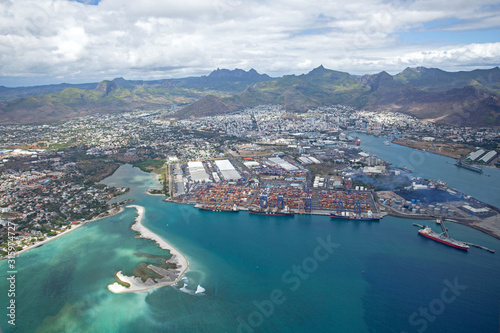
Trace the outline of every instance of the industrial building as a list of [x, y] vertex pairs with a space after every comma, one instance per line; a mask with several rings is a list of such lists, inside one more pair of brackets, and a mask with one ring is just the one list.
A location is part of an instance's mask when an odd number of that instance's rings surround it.
[[486, 152], [482, 149], [479, 149], [478, 151], [472, 152], [468, 155], [466, 159], [467, 159], [473, 162], [474, 161], [476, 160]]
[[295, 166], [279, 157], [272, 157], [274, 158], [269, 158], [269, 161], [288, 171], [294, 171], [299, 169]]
[[497, 155], [496, 151], [490, 151], [482, 157], [480, 158], [478, 162], [481, 163], [487, 164], [488, 163]]
[[220, 171], [225, 181], [226, 180], [237, 180], [241, 178], [240, 174], [239, 173], [234, 167], [230, 161], [226, 159], [227, 160], [218, 160], [214, 161], [217, 167]]
[[188, 166], [189, 172], [191, 176], [191, 180], [194, 182], [207, 182], [211, 180], [205, 170], [203, 163], [200, 161], [191, 161], [193, 162], [188, 162]]

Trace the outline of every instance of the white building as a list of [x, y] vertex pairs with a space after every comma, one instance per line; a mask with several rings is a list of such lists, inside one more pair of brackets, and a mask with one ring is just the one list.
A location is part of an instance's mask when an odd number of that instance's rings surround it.
[[234, 167], [230, 161], [226, 159], [227, 160], [218, 160], [214, 161], [217, 167], [221, 172], [224, 179], [227, 180], [237, 180], [241, 178], [240, 174], [238, 172]]
[[191, 161], [193, 162], [188, 162], [188, 167], [191, 178], [193, 182], [206, 182], [210, 181], [209, 177], [205, 170], [203, 163], [200, 161]]

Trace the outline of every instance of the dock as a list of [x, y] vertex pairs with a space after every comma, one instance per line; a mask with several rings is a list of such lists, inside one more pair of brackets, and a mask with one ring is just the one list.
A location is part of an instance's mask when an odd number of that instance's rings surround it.
[[[485, 250], [491, 253], [495, 253], [495, 250], [487, 248], [487, 247], [472, 243], [468, 242], [462, 241], [462, 243], [478, 248]], [[447, 230], [442, 220], [440, 219], [439, 218], [436, 222], [439, 220], [441, 222], [437, 224], [440, 224], [446, 236], [447, 236]], [[417, 226], [421, 228], [425, 228], [426, 227], [422, 225], [417, 223], [413, 223], [414, 226]]]
[[483, 172], [483, 170], [477, 166], [465, 163], [458, 159], [455, 164], [458, 167], [460, 167], [474, 172], [482, 174]]
[[490, 249], [486, 247], [480, 245], [467, 242], [462, 242], [470, 246], [473, 246], [477, 248], [483, 249], [491, 253], [495, 253], [495, 250]]

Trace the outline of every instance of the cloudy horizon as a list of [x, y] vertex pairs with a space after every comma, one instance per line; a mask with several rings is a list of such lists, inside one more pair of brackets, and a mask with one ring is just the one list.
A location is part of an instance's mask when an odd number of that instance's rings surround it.
[[357, 75], [377, 73], [384, 70], [394, 75], [408, 67], [435, 67], [449, 71], [455, 71], [497, 67], [500, 63], [500, 37], [499, 30], [500, 4], [496, 1], [455, 1], [452, 5], [447, 1], [378, 1], [358, 0], [343, 4], [339, 1], [266, 1], [219, 0], [202, 2], [193, 0], [178, 2], [171, 1], [85, 0], [78, 1], [56, 0], [22, 1], [0, 0], [0, 11], [2, 19], [0, 23], [0, 86], [22, 86], [68, 82], [73, 83], [94, 82], [119, 77], [148, 80], [207, 75], [217, 68], [256, 70], [274, 77], [290, 74], [306, 73], [319, 65]]

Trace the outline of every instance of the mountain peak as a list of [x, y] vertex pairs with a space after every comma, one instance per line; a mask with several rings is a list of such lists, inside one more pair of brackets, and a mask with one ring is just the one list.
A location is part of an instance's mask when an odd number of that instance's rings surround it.
[[216, 68], [218, 69], [214, 71], [207, 77], [212, 78], [252, 78], [256, 76], [260, 76], [259, 72], [258, 74], [254, 69], [249, 70], [248, 72], [242, 69], [237, 68], [233, 70], [224, 69]]
[[360, 81], [362, 84], [370, 87], [370, 91], [374, 91], [378, 90], [382, 88], [392, 88], [396, 85], [395, 84], [393, 77], [385, 71], [376, 74], [370, 75], [365, 75], [360, 78]]
[[322, 65], [319, 66], [310, 71], [308, 74], [319, 74], [328, 72], [330, 70], [328, 70]]
[[101, 91], [103, 92], [103, 96], [104, 96], [108, 95], [111, 91], [117, 89], [118, 87], [118, 86], [115, 81], [103, 80], [97, 85], [96, 90]]

